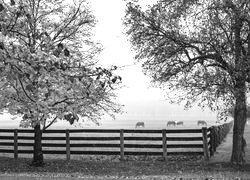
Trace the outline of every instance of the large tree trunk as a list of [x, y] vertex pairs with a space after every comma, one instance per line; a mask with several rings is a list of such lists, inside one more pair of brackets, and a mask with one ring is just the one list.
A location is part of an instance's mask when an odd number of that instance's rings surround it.
[[244, 80], [245, 79], [241, 80], [238, 80], [238, 84], [236, 81], [236, 99], [234, 113], [234, 117], [233, 136], [233, 146], [231, 159], [231, 163], [235, 164], [240, 165], [244, 164], [244, 158], [245, 152], [246, 142], [243, 136], [247, 117], [246, 95], [246, 86]]
[[44, 165], [42, 149], [42, 130], [40, 128], [40, 124], [36, 124], [38, 125], [35, 125], [34, 130], [34, 141], [33, 158], [32, 165], [35, 166], [42, 166]]
[[234, 33], [235, 37], [234, 41], [235, 51], [235, 72], [234, 76], [235, 82], [234, 90], [235, 96], [234, 122], [233, 133], [233, 147], [232, 151], [231, 162], [234, 164], [240, 165], [244, 164], [244, 154], [245, 154], [244, 150], [246, 145], [246, 142], [243, 136], [247, 117], [246, 95], [246, 83], [247, 73], [245, 68], [247, 67], [247, 59], [243, 57], [241, 46], [242, 48], [241, 29], [243, 25], [243, 22], [239, 15], [238, 11], [235, 11], [235, 20], [233, 28], [234, 28]]

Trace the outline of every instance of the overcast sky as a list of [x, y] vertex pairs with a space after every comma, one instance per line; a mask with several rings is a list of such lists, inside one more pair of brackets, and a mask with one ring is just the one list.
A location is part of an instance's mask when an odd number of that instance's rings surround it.
[[[126, 1], [122, 0], [107, 0], [103, 1], [97, 0], [89, 0], [93, 13], [96, 17], [97, 21], [96, 29], [94, 33], [97, 40], [103, 45], [104, 49], [100, 56], [101, 62], [102, 64], [107, 65], [112, 64], [120, 66], [125, 66], [121, 72], [119, 72], [123, 79], [123, 83], [126, 87], [119, 91], [118, 96], [118, 100], [120, 103], [125, 105], [124, 109], [126, 113], [117, 116], [114, 124], [134, 126], [137, 121], [144, 121], [150, 124], [157, 124], [154, 126], [164, 126], [168, 120], [196, 121], [198, 119], [206, 119], [209, 121], [215, 121], [216, 116], [209, 111], [204, 112], [197, 108], [187, 111], [184, 110], [183, 106], [171, 105], [165, 100], [163, 91], [157, 88], [151, 88], [150, 79], [143, 74], [139, 64], [135, 65], [134, 54], [131, 49], [130, 43], [128, 42], [128, 38], [124, 34], [124, 27], [122, 23], [122, 20], [125, 14]], [[150, 0], [141, 0], [145, 8], [152, 1]], [[103, 125], [107, 125], [111, 122], [102, 120]]]

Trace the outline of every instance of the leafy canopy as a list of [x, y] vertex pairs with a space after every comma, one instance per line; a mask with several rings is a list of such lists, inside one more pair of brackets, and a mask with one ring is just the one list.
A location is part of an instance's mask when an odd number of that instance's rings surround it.
[[91, 30], [95, 24], [94, 16], [91, 14], [90, 9], [84, 1], [78, 1], [68, 2], [61, 0], [54, 1], [46, 0], [36, 0], [32, 1], [26, 0], [0, 0], [0, 109], [2, 111], [6, 111], [14, 115], [22, 115], [23, 119], [21, 125], [26, 127], [30, 126], [34, 127], [38, 123], [42, 124], [44, 129], [48, 127], [58, 120], [63, 119], [67, 120], [72, 124], [81, 117], [90, 119], [97, 123], [101, 115], [107, 113], [112, 116], [116, 113], [120, 112], [120, 105], [115, 103], [115, 90], [118, 88], [121, 81], [121, 77], [114, 74], [116, 67], [105, 68], [98, 66], [98, 62], [95, 58], [97, 54], [101, 51], [101, 46], [91, 40]]
[[[202, 106], [208, 105], [212, 109], [219, 109], [223, 107], [220, 102], [223, 102], [225, 108], [234, 104], [236, 89], [236, 82], [239, 77], [246, 83], [250, 82], [250, 16], [250, 5], [249, 1], [235, 0], [169, 0], [161, 0], [144, 11], [137, 3], [127, 3], [127, 10], [124, 22], [127, 28], [127, 34], [134, 49], [137, 53], [136, 59], [143, 61], [143, 66], [144, 72], [152, 78], [154, 83], [168, 90], [168, 92], [177, 92], [175, 95], [177, 102], [185, 100], [187, 102], [186, 106], [188, 107], [197, 102]], [[239, 34], [235, 33], [236, 27], [240, 29]], [[237, 43], [234, 41], [240, 34]]]

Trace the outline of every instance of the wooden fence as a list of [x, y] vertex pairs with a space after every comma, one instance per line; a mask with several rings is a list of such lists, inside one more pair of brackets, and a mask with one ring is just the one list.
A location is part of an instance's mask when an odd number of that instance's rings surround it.
[[[118, 129], [87, 129], [53, 130], [44, 130], [42, 140], [43, 154], [65, 154], [68, 161], [71, 155], [119, 155], [121, 160], [124, 160], [126, 155], [139, 155], [158, 156], [162, 156], [166, 159], [168, 155], [203, 155], [206, 161], [209, 159], [209, 149], [211, 149], [210, 136], [210, 128], [203, 127], [202, 129], [180, 129], [146, 130]], [[33, 154], [34, 138], [34, 130], [29, 129], [0, 129], [0, 153], [9, 153], [13, 154], [15, 159], [17, 159], [19, 154]]]
[[231, 121], [231, 122], [223, 124], [219, 126], [212, 126], [207, 129], [210, 131], [209, 137], [210, 141], [208, 142], [209, 148], [210, 156], [213, 156], [214, 154], [215, 151], [216, 153], [216, 148], [222, 143], [226, 136], [229, 132], [233, 125], [233, 121]]

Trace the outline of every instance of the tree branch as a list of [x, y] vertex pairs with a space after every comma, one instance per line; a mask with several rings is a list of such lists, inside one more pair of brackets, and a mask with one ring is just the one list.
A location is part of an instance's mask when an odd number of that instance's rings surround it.
[[36, 101], [31, 98], [27, 93], [24, 87], [22, 82], [18, 76], [18, 79], [21, 85], [23, 91], [26, 96], [27, 98], [28, 96], [28, 99], [32, 100], [31, 101], [36, 103]]
[[56, 120], [58, 117], [57, 115], [48, 125], [43, 127], [43, 130], [45, 130], [51, 126]]

